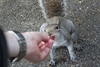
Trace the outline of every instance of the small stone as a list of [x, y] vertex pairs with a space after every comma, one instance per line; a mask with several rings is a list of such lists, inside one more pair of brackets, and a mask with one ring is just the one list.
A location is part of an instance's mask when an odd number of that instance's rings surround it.
[[75, 67], [75, 65], [71, 65], [71, 67]]

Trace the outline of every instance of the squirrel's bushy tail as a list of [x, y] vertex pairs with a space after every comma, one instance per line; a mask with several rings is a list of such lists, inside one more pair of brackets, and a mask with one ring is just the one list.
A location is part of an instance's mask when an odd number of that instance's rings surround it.
[[43, 14], [44, 18], [48, 19], [49, 18], [53, 17], [54, 16], [66, 16], [67, 14], [67, 0], [38, 0], [39, 4]]

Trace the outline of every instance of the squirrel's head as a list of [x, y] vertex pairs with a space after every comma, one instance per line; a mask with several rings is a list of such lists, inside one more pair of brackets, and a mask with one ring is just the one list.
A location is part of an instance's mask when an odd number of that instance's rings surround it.
[[45, 31], [49, 36], [50, 36], [58, 32], [59, 32], [60, 28], [59, 30], [60, 25], [59, 27], [59, 21], [60, 17], [56, 17], [58, 16], [54, 17], [53, 17], [47, 20], [48, 25], [46, 26]]

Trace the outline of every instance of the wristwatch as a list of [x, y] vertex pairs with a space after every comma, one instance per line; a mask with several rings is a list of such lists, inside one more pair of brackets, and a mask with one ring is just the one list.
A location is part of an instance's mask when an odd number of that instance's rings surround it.
[[[15, 35], [16, 38], [19, 44], [20, 48], [18, 56], [10, 58], [12, 63], [17, 62], [24, 58], [25, 54], [26, 56], [26, 51], [27, 47], [25, 39], [21, 33], [17, 31], [9, 31], [9, 33], [13, 33], [11, 34]], [[15, 48], [16, 48], [16, 47], [15, 46]]]

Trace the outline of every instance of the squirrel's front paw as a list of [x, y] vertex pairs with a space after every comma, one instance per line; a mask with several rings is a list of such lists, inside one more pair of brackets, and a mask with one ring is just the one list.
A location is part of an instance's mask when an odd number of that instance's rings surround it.
[[52, 60], [51, 60], [49, 64], [49, 66], [55, 66], [56, 65], [56, 61]]
[[74, 62], [77, 62], [78, 61], [78, 57], [76, 55], [72, 55], [74, 56], [71, 56], [71, 60]]
[[83, 50], [83, 47], [79, 45], [74, 45], [74, 48], [79, 51]]

